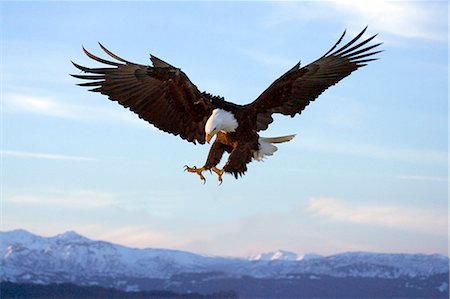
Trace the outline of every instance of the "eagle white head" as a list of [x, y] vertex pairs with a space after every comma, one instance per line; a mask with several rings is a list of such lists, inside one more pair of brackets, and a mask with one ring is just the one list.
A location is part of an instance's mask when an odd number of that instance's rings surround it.
[[234, 132], [238, 127], [238, 123], [232, 112], [227, 111], [219, 108], [214, 110], [209, 118], [206, 123], [205, 128], [205, 140], [209, 143], [213, 136], [220, 131], [226, 132], [226, 133], [230, 132]]

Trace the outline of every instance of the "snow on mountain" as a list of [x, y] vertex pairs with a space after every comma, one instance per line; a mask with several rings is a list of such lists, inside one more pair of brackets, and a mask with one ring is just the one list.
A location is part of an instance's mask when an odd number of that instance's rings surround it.
[[279, 249], [278, 251], [272, 252], [262, 253], [258, 255], [249, 258], [250, 260], [257, 261], [269, 261], [280, 260], [291, 261], [295, 261], [299, 259], [299, 256], [295, 253]]
[[321, 255], [316, 254], [312, 253], [309, 253], [302, 255], [298, 257], [298, 260], [306, 261], [311, 260], [317, 259], [321, 259], [325, 258]]
[[18, 275], [32, 275], [44, 278], [55, 273], [59, 273], [65, 278], [69, 278], [96, 276], [105, 276], [118, 277], [122, 276], [143, 277], [165, 278], [182, 271], [200, 271], [210, 263], [211, 258], [180, 251], [160, 249], [135, 249], [100, 241], [92, 241], [74, 232], [70, 232], [47, 238], [33, 235], [22, 230], [14, 231], [1, 233], [1, 244], [0, 248], [2, 272], [2, 279], [15, 281]]
[[324, 257], [322, 256], [317, 254], [311, 253], [300, 255], [296, 253], [279, 249], [276, 251], [263, 253], [250, 257], [249, 260], [254, 261], [277, 261], [275, 260], [282, 261], [303, 261], [301, 260], [307, 261], [305, 260], [320, 259]]
[[246, 259], [205, 256], [182, 251], [162, 249], [136, 249], [101, 241], [93, 241], [72, 231], [52, 237], [41, 237], [22, 230], [6, 232], [0, 232], [1, 275], [3, 280], [22, 282], [26, 281], [42, 283], [57, 282], [83, 282], [91, 283], [104, 278], [116, 280], [124, 277], [166, 279], [176, 274], [191, 273], [220, 272], [232, 277], [252, 276], [258, 278], [279, 278], [302, 274], [315, 275], [325, 275], [335, 277], [370, 277], [387, 278], [410, 277], [424, 277], [449, 272], [449, 258], [441, 255], [407, 254], [383, 254], [359, 252], [338, 254], [325, 257], [313, 254], [302, 255], [282, 250], [262, 254]]

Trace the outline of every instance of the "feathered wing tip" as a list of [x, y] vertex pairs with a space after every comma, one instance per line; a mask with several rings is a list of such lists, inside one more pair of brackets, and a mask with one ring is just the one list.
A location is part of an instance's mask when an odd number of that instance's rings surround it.
[[[111, 57], [123, 63], [113, 62], [99, 57], [91, 53], [83, 46], [82, 47], [83, 52], [90, 58], [101, 63], [118, 67], [125, 64], [122, 63], [130, 64], [136, 64], [134, 63], [126, 60], [114, 54], [105, 47], [99, 42], [100, 43], [98, 43], [102, 50]], [[91, 70], [103, 70], [101, 69], [95, 68], [97, 69], [92, 69], [81, 66], [73, 62], [72, 63], [73, 65], [79, 69], [85, 72], [91, 72]]]
[[[90, 58], [94, 60], [104, 64], [113, 66], [118, 67], [122, 66], [126, 64], [137, 65], [137, 64], [122, 58], [113, 53], [105, 47], [102, 43], [98, 42], [99, 46], [105, 53], [119, 62], [110, 61], [99, 57], [91, 53], [83, 46], [82, 47], [83, 52]], [[105, 74], [112, 70], [111, 68], [88, 68], [75, 63], [75, 62], [71, 61], [74, 66], [80, 70], [87, 73]], [[164, 61], [150, 54], [150, 59], [154, 67], [168, 68], [172, 68], [176, 69], [175, 67]], [[81, 79], [103, 79], [99, 77], [91, 77], [83, 75], [75, 75], [71, 74], [71, 76]]]
[[367, 64], [367, 62], [373, 61], [379, 58], [366, 58], [384, 51], [383, 50], [373, 51], [370, 51], [383, 43], [378, 43], [373, 45], [362, 48], [365, 45], [374, 39], [378, 34], [376, 34], [358, 43], [357, 43], [366, 31], [368, 27], [367, 25], [364, 29], [349, 42], [343, 46], [335, 50], [342, 40], [346, 33], [346, 29], [339, 39], [333, 46], [322, 58], [329, 56], [339, 56], [348, 59], [352, 62], [356, 63], [358, 67], [363, 66]]
[[[114, 68], [90, 68], [83, 66], [71, 61], [74, 66], [83, 72], [88, 73], [93, 73], [99, 75], [81, 75], [69, 74], [75, 78], [84, 79], [99, 79], [104, 78], [104, 75]], [[86, 49], [84, 46], [82, 46], [83, 52], [90, 58], [101, 63], [118, 67], [124, 64], [107, 60], [94, 55], [88, 51]], [[114, 58], [121, 61], [126, 61], [121, 59], [117, 59], [121, 57], [116, 56], [109, 51], [105, 48], [99, 43], [102, 49], [109, 55]]]
[[[329, 51], [324, 54], [324, 55], [320, 58], [325, 57], [335, 49], [340, 43], [343, 39], [346, 33], [346, 28], [343, 33], [336, 43], [335, 43]], [[366, 25], [366, 28], [364, 30], [368, 27]]]
[[135, 64], [135, 63], [128, 61], [116, 55], [110, 51], [99, 42], [98, 43], [99, 45], [104, 52], [113, 58], [119, 61], [129, 64]]
[[[101, 58], [91, 53], [83, 46], [82, 47], [83, 52], [90, 58], [101, 63], [117, 67], [122, 66], [128, 64], [136, 65], [136, 63], [131, 62], [120, 57], [116, 55], [110, 51], [104, 46], [99, 42], [100, 48], [108, 55], [118, 61], [123, 62], [121, 63], [112, 61]], [[74, 66], [80, 70], [87, 73], [105, 74], [114, 69], [115, 68], [91, 68], [85, 67], [75, 63], [75, 62], [71, 61]], [[78, 75], [74, 75], [70, 75], [77, 78], [86, 79], [91, 79], [84, 76], [82, 78]]]
[[[103, 51], [111, 57], [118, 61], [123, 62], [121, 63], [104, 59], [97, 56], [91, 53], [83, 46], [82, 47], [83, 52], [90, 58], [94, 60], [103, 64], [114, 66], [113, 68], [89, 68], [78, 64], [72, 61], [71, 62], [74, 66], [83, 72], [88, 74], [70, 74], [70, 76], [80, 79], [91, 80], [97, 80], [84, 83], [77, 84], [78, 86], [93, 87], [98, 87], [105, 79], [106, 74], [111, 73], [119, 67], [128, 64], [136, 64], [126, 60], [114, 54], [105, 47], [99, 42], [99, 45]], [[98, 88], [88, 90], [91, 91], [99, 91]]]
[[[90, 58], [101, 63], [114, 66], [118, 66], [122, 65], [122, 64], [115, 62], [109, 61], [98, 57], [92, 54], [86, 50], [84, 46], [82, 46], [83, 52]], [[101, 45], [100, 42], [99, 44]]]

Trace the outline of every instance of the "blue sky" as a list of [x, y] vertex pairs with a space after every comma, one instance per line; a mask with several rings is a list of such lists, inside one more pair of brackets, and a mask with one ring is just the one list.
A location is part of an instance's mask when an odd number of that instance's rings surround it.
[[[1, 4], [2, 194], [2, 230], [23, 228], [48, 237], [71, 229], [93, 239], [102, 239], [130, 246], [172, 248], [214, 255], [245, 256], [280, 248], [300, 253], [330, 254], [343, 251], [448, 253], [448, 165], [447, 150], [448, 128], [448, 5], [447, 1], [425, 2], [198, 2], [34, 2], [5, 1]], [[245, 176], [240, 181], [226, 175], [221, 186], [208, 173], [206, 186], [195, 175], [183, 172], [183, 164], [203, 166], [210, 146], [193, 145], [154, 128], [100, 94], [90, 93], [74, 84], [79, 82], [67, 74], [77, 72], [69, 60], [85, 65], [96, 65], [81, 52], [81, 45], [101, 56], [98, 41], [123, 58], [147, 65], [150, 52], [182, 69], [199, 88], [241, 104], [251, 102], [272, 82], [300, 60], [305, 66], [326, 52], [347, 27], [348, 39], [369, 24], [368, 35], [378, 33], [377, 42], [383, 42], [379, 60], [361, 69], [328, 90], [296, 118], [278, 117], [262, 136], [298, 134], [292, 142], [279, 145], [279, 151], [264, 162], [252, 162]]]

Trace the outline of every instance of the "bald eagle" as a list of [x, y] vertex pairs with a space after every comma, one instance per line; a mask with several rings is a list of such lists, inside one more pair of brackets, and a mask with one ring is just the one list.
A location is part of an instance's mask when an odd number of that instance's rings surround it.
[[[367, 27], [349, 42], [338, 48], [345, 35], [345, 31], [329, 51], [315, 61], [303, 67], [298, 63], [270, 85], [259, 97], [250, 104], [240, 105], [226, 101], [223, 97], [215, 96], [199, 90], [180, 69], [150, 54], [151, 66], [142, 65], [125, 60], [114, 54], [99, 43], [102, 50], [117, 61], [105, 60], [90, 53], [83, 47], [84, 53], [92, 59], [112, 67], [90, 68], [72, 62], [75, 67], [88, 74], [71, 74], [76, 78], [90, 81], [78, 85], [93, 88], [89, 91], [99, 92], [134, 112], [140, 117], [163, 131], [176, 135], [190, 142], [204, 144], [217, 136], [211, 147], [205, 164], [201, 168], [184, 166], [186, 171], [197, 174], [205, 183], [204, 171], [209, 170], [217, 174], [220, 184], [224, 173], [231, 173], [236, 179], [247, 171], [247, 164], [253, 160], [260, 160], [273, 154], [277, 149], [274, 144], [290, 141], [295, 135], [268, 138], [260, 137], [258, 132], [266, 130], [273, 121], [272, 114], [277, 113], [293, 117], [301, 113], [310, 102], [314, 100], [329, 87], [335, 84], [369, 62], [377, 59], [372, 56], [382, 51], [373, 50], [382, 43], [368, 45], [377, 35], [361, 40]], [[229, 153], [229, 158], [221, 170], [217, 166], [225, 152]]]

